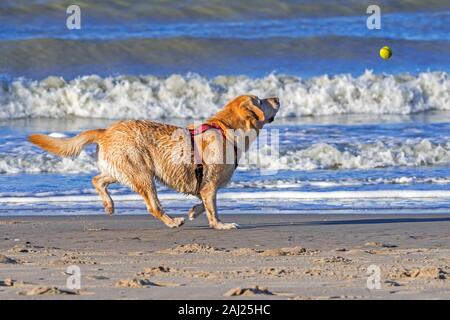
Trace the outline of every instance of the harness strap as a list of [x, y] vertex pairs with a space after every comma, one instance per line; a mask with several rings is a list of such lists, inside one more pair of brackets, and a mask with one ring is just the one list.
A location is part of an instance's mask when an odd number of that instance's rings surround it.
[[[213, 124], [204, 124], [194, 129], [189, 129], [190, 137], [191, 135], [191, 140], [192, 152], [194, 156], [194, 160], [196, 164], [195, 172], [196, 182], [196, 189], [195, 194], [198, 195], [200, 191], [201, 184], [203, 179], [203, 169], [204, 167], [202, 158], [200, 163], [197, 163], [198, 156], [195, 151], [195, 141], [194, 137], [199, 134], [201, 134], [210, 129], [216, 129], [220, 131], [224, 139], [226, 139], [225, 133], [221, 127], [217, 125]], [[235, 168], [239, 167], [238, 166], [238, 152], [236, 144], [233, 143], [235, 156], [234, 158], [235, 162]]]

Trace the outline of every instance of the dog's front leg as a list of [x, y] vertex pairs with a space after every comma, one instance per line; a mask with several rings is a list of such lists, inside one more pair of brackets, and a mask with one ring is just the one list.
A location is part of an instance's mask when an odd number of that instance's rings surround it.
[[189, 210], [188, 214], [189, 220], [193, 220], [198, 216], [205, 212], [205, 207], [203, 203], [197, 205], [195, 205]]
[[200, 193], [203, 204], [206, 210], [207, 217], [209, 221], [209, 227], [220, 230], [236, 229], [239, 228], [239, 225], [235, 223], [224, 223], [219, 220], [217, 214], [217, 206], [216, 201], [217, 189], [216, 189], [210, 185], [206, 185]]

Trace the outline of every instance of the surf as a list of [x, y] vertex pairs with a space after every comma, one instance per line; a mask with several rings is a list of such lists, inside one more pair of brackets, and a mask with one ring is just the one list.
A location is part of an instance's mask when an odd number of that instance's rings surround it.
[[359, 76], [353, 76], [349, 74], [325, 75], [304, 79], [300, 77], [273, 73], [265, 77], [255, 78], [244, 76], [218, 76], [210, 79], [193, 73], [185, 75], [175, 74], [165, 77], [149, 76], [114, 76], [102, 77], [95, 75], [79, 77], [68, 81], [60, 77], [52, 76], [42, 80], [30, 80], [18, 78], [8, 82], [4, 81], [0, 87], [0, 119], [36, 118], [41, 117], [62, 118], [73, 116], [86, 118], [127, 119], [166, 119], [171, 118], [200, 119], [209, 117], [240, 91], [261, 96], [280, 96], [283, 107], [278, 117], [290, 118], [345, 114], [411, 114], [436, 110], [450, 110], [450, 78], [448, 72], [424, 72], [417, 74], [375, 74], [369, 69]]

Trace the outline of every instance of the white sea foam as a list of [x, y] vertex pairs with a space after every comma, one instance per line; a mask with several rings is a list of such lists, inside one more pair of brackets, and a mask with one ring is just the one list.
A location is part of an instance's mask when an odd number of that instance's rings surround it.
[[[235, 194], [237, 189], [241, 192], [248, 193], [245, 189], [260, 190], [257, 192], [268, 192], [269, 196], [273, 191], [280, 192], [291, 192], [286, 189], [296, 189], [313, 187], [319, 192], [325, 194], [336, 191], [343, 187], [360, 187], [372, 185], [378, 185], [381, 190], [389, 188], [389, 185], [396, 185], [439, 184], [437, 185], [450, 184], [450, 177], [402, 177], [382, 178], [348, 178], [333, 180], [317, 180], [313, 181], [301, 179], [296, 180], [290, 179], [259, 180], [253, 181], [244, 180], [236, 181], [232, 181], [224, 191], [225, 193]], [[90, 199], [97, 199], [98, 194], [93, 187], [87, 187], [91, 184], [87, 183], [86, 188], [48, 191], [43, 192], [29, 191], [16, 191], [0, 192], [0, 199], [10, 199], [7, 201], [14, 202], [19, 198], [34, 199], [29, 201], [37, 201], [49, 198], [57, 200], [66, 201], [63, 199], [87, 199], [84, 201], [90, 201]], [[124, 201], [139, 199], [128, 187], [117, 186], [109, 191], [116, 199], [120, 199]], [[169, 200], [185, 198], [184, 196], [167, 193], [168, 188], [164, 186], [158, 185], [158, 190], [162, 192], [162, 197]]]
[[88, 173], [98, 171], [96, 165], [94, 156], [84, 151], [76, 158], [61, 158], [45, 153], [32, 153], [34, 152], [15, 154], [0, 154], [0, 174], [33, 173]]
[[[277, 200], [281, 199], [292, 200], [314, 200], [337, 199], [437, 199], [450, 197], [450, 191], [446, 190], [388, 190], [366, 191], [353, 191], [308, 192], [296, 191], [274, 191], [252, 192], [223, 192], [218, 194], [218, 199], [229, 200], [245, 200], [249, 201], [262, 200]], [[25, 204], [29, 203], [70, 202], [98, 202], [98, 195], [77, 195], [75, 196], [56, 196], [38, 197], [34, 196], [22, 197], [0, 197], [0, 203], [16, 203]], [[176, 193], [164, 193], [158, 195], [160, 200], [185, 200], [192, 197]], [[119, 202], [124, 201], [142, 201], [142, 198], [136, 194], [127, 194], [123, 195], [115, 195], [114, 200]]]
[[[406, 166], [412, 167], [419, 166], [444, 165], [450, 163], [450, 142], [443, 144], [434, 144], [426, 139], [419, 141], [407, 141], [396, 143], [394, 142], [386, 143], [380, 140], [373, 143], [365, 143], [356, 144], [339, 149], [333, 145], [325, 143], [317, 143], [305, 149], [291, 150], [280, 154], [278, 159], [269, 153], [259, 153], [259, 167], [268, 170], [303, 170], [326, 169], [364, 169]], [[254, 153], [248, 157], [257, 157], [258, 154]], [[258, 159], [252, 159], [250, 163], [256, 163]]]
[[[233, 181], [228, 184], [228, 188], [238, 188], [242, 189], [247, 188], [274, 189], [307, 188], [313, 188], [322, 190], [339, 188], [344, 187], [348, 187], [374, 185], [406, 185], [429, 184], [435, 184], [439, 185], [450, 184], [450, 177], [427, 177], [405, 176], [398, 176], [400, 177], [384, 178], [348, 178], [333, 180], [316, 180], [294, 179], [285, 179], [263, 180], [249, 181], [245, 180], [239, 181]], [[2, 195], [0, 192], [0, 198]]]
[[[248, 156], [250, 160], [247, 165], [245, 159], [241, 161], [238, 170], [263, 169], [269, 172], [279, 170], [303, 170], [326, 169], [367, 169], [389, 167], [409, 167], [443, 165], [448, 165], [450, 161], [450, 141], [445, 143], [433, 143], [426, 139], [418, 140], [392, 141], [386, 142], [379, 140], [372, 143], [356, 143], [338, 147], [334, 145], [325, 143], [316, 143], [305, 149], [291, 149], [280, 153], [278, 158], [267, 148], [263, 148], [256, 152], [250, 152]], [[67, 158], [62, 159], [44, 152], [37, 153], [26, 146], [25, 149], [12, 153], [0, 154], [0, 173], [41, 173], [45, 172], [60, 173], [85, 173], [98, 171], [96, 166], [94, 153], [83, 151], [78, 158], [73, 159]]]
[[41, 81], [31, 81], [23, 79], [17, 79], [0, 87], [0, 119], [6, 119], [36, 117], [52, 117], [59, 118], [69, 116], [118, 119], [125, 118], [139, 118], [160, 119], [177, 117], [182, 118], [204, 118], [210, 116], [235, 96], [247, 93], [255, 94], [261, 97], [276, 95], [280, 97], [282, 105], [278, 116], [284, 117], [363, 113], [376, 114], [408, 114], [430, 110], [450, 110], [450, 76], [444, 72], [426, 72], [415, 75], [375, 75], [370, 70], [358, 77], [344, 74], [333, 76], [321, 76], [308, 79], [272, 74], [263, 78], [254, 79], [244, 76], [219, 76], [213, 79], [208, 79], [192, 73], [186, 76], [174, 75], [164, 78], [149, 76], [134, 77], [122, 76], [101, 78], [95, 75], [82, 77], [68, 81], [53, 76]]

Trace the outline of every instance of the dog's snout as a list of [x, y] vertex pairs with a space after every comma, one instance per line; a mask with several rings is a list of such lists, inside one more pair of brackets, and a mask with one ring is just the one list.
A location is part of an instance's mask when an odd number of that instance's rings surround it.
[[277, 97], [273, 97], [268, 99], [275, 108], [278, 108], [280, 105], [279, 98]]

